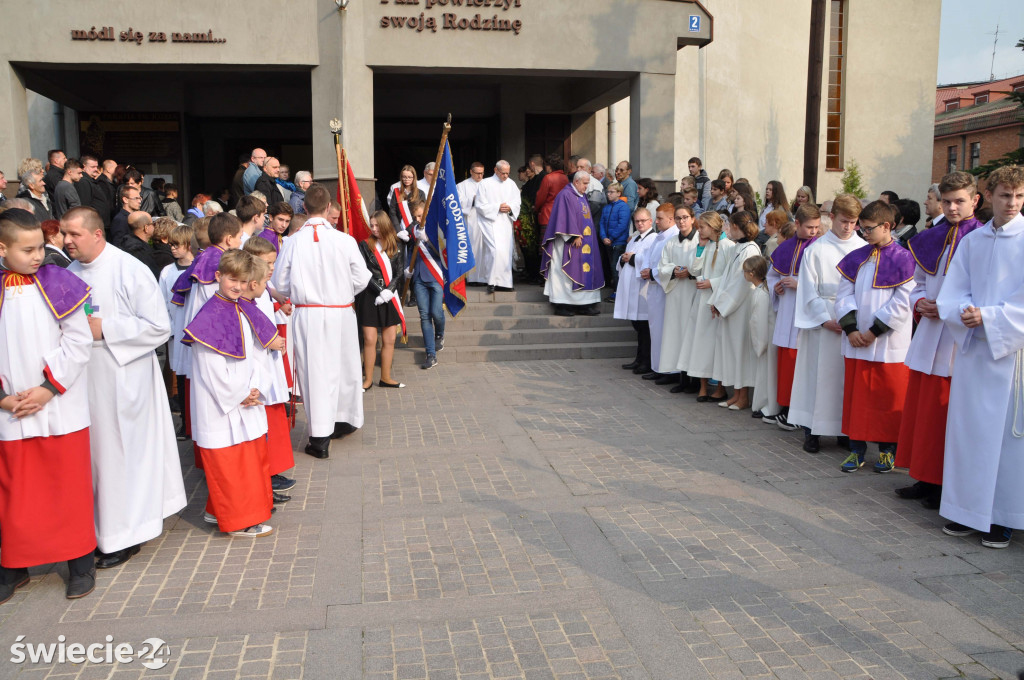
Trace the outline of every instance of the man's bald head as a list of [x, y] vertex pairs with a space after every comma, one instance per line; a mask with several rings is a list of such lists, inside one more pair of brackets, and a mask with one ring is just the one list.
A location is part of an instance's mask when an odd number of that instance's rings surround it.
[[256, 165], [256, 166], [262, 169], [266, 160], [267, 156], [266, 151], [260, 148], [256, 148], [252, 150], [250, 161]]
[[584, 171], [590, 173], [592, 168], [592, 164], [588, 159], [584, 158], [580, 158], [577, 162], [577, 167], [576, 165], [578, 171]]
[[131, 230], [136, 233], [143, 231], [152, 223], [152, 218], [150, 214], [144, 211], [135, 211], [130, 213], [127, 219], [128, 224]]

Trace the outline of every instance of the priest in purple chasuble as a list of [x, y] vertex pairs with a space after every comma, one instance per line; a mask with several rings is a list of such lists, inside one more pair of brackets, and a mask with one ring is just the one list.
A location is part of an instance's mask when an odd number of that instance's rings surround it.
[[597, 234], [586, 195], [586, 190], [590, 180], [590, 174], [581, 170], [575, 174], [572, 183], [563, 188], [555, 198], [543, 242], [541, 272], [546, 281], [544, 290], [558, 315], [569, 316], [576, 314], [597, 315], [604, 281]]

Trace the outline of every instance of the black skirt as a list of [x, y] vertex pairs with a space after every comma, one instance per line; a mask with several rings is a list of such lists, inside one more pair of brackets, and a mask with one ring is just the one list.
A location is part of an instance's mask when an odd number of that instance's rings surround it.
[[377, 294], [368, 289], [356, 295], [355, 308], [358, 322], [361, 327], [373, 327], [379, 330], [401, 324], [401, 319], [393, 301], [379, 306], [374, 304]]

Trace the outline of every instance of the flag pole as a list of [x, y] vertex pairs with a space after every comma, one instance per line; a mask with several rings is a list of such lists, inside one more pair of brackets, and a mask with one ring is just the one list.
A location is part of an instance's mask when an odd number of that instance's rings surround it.
[[334, 118], [329, 123], [334, 139], [336, 154], [338, 173], [338, 196], [341, 207], [341, 216], [340, 214], [341, 230], [345, 233], [349, 233], [347, 204], [348, 198], [347, 176], [348, 176], [344, 152], [341, 141], [341, 135], [342, 127], [341, 122], [338, 118]]
[[[427, 218], [431, 204], [441, 162], [451, 127], [452, 116], [449, 112], [446, 122], [443, 123], [443, 131], [434, 165], [434, 174], [430, 183], [420, 227], [425, 229]], [[413, 253], [407, 268], [413, 270], [419, 251], [418, 244], [413, 250]], [[406, 279], [403, 290], [403, 299], [408, 300], [409, 289], [411, 284], [411, 279]], [[415, 234], [411, 234], [411, 236], [415, 244]]]

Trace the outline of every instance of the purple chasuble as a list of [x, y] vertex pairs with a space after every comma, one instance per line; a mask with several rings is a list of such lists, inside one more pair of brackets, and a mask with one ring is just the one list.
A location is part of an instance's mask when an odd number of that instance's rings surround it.
[[837, 266], [838, 271], [848, 280], [855, 281], [860, 268], [871, 259], [877, 260], [872, 287], [878, 289], [898, 287], [913, 279], [915, 264], [913, 255], [894, 240], [884, 247], [868, 245], [853, 251], [844, 257]]
[[5, 270], [0, 270], [0, 310], [2, 310], [7, 281], [8, 277], [15, 276], [32, 279], [38, 287], [48, 307], [56, 320], [63, 319], [83, 305], [89, 297], [90, 286], [73, 273], [57, 265], [47, 264], [41, 266], [33, 277], [28, 277]]
[[955, 225], [945, 222], [924, 231], [913, 238], [909, 243], [909, 249], [918, 265], [929, 275], [936, 275], [941, 265], [941, 258], [947, 247], [951, 245], [945, 266], [946, 270], [959, 243], [968, 233], [984, 225], [973, 216]]
[[562, 259], [562, 270], [573, 282], [572, 291], [599, 290], [604, 287], [604, 278], [596, 232], [587, 198], [577, 193], [573, 185], [569, 184], [556, 195], [544, 237], [541, 268], [541, 273], [545, 279], [549, 278], [552, 254], [556, 237], [561, 234], [570, 237], [581, 236], [583, 242], [581, 248], [571, 248], [567, 241], [563, 248]]
[[280, 253], [280, 249], [282, 238], [278, 233], [271, 228], [267, 227], [263, 231], [257, 235], [269, 242], [274, 246], [276, 252]]
[[[206, 303], [184, 331], [183, 344], [190, 345], [197, 342], [225, 356], [240, 359], [245, 359], [245, 343], [242, 323], [248, 322], [252, 328], [254, 335], [264, 348], [277, 336], [277, 328], [272, 328], [272, 336], [267, 326], [273, 326], [268, 318], [257, 309], [254, 303], [251, 304], [252, 310], [245, 309], [249, 306], [243, 301], [235, 302], [227, 299], [218, 292]], [[262, 316], [262, 325], [257, 318]]]
[[790, 238], [778, 245], [770, 257], [772, 268], [782, 276], [797, 276], [803, 256], [807, 249], [818, 237], [808, 239]]

